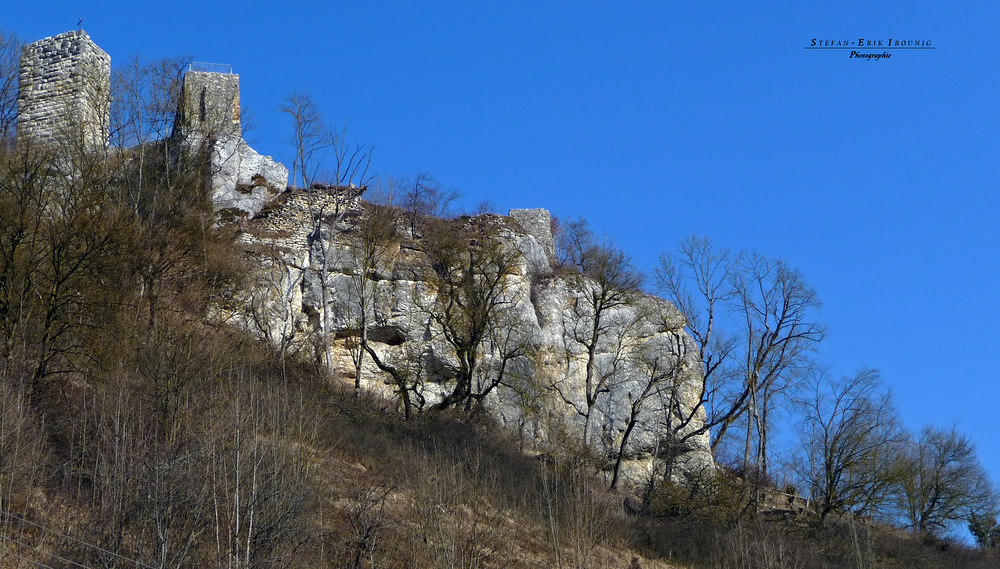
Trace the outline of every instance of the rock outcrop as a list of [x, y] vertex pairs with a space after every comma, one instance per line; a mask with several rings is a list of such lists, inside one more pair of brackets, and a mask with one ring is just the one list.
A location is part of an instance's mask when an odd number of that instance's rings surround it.
[[[242, 218], [247, 252], [259, 260], [256, 282], [231, 316], [284, 350], [313, 351], [334, 369], [390, 399], [405, 395], [416, 410], [460, 404], [484, 408], [531, 444], [557, 440], [577, 441], [636, 481], [648, 479], [658, 458], [668, 457], [676, 475], [711, 473], [713, 467], [700, 399], [701, 369], [695, 347], [683, 330], [683, 318], [669, 302], [632, 291], [626, 301], [612, 303], [597, 321], [594, 304], [598, 283], [576, 271], [554, 268], [556, 249], [549, 212], [543, 209], [513, 209], [508, 216], [486, 215], [455, 220], [420, 219], [359, 201], [364, 188], [316, 186], [307, 191], [287, 191], [288, 170], [270, 157], [259, 155], [241, 138], [238, 77], [229, 66], [194, 64], [186, 73], [171, 141], [179, 159], [208, 160], [212, 203], [223, 221]], [[88, 146], [107, 145], [110, 58], [80, 30], [25, 45], [21, 66], [19, 134], [53, 140], [69, 132], [83, 133]], [[371, 225], [376, 210], [388, 224], [378, 229]], [[372, 353], [358, 351], [362, 330]], [[375, 228], [382, 232], [377, 247], [369, 240]], [[484, 283], [492, 287], [477, 298]]]
[[548, 210], [538, 208], [534, 209], [514, 209], [509, 211], [509, 216], [516, 220], [526, 233], [534, 238], [538, 245], [540, 245], [548, 259], [554, 259], [556, 255], [555, 243], [552, 231], [552, 219]]
[[286, 189], [288, 177], [288, 171], [286, 167], [269, 156], [261, 155], [252, 148], [240, 137], [230, 137], [213, 143], [211, 158], [211, 197], [214, 209], [218, 212], [231, 212], [239, 216], [252, 217], [261, 211], [266, 204]]
[[[246, 226], [245, 242], [261, 267], [256, 288], [246, 296], [242, 318], [246, 326], [289, 350], [315, 350], [325, 336], [332, 344], [333, 367], [352, 380], [356, 373], [351, 348], [357, 344], [360, 286], [370, 286], [374, 305], [367, 319], [368, 340], [383, 362], [392, 362], [413, 380], [415, 397], [425, 409], [439, 402], [451, 391], [463, 365], [434, 314], [444, 293], [434, 276], [427, 238], [400, 220], [383, 260], [367, 273], [358, 263], [362, 225], [371, 208], [356, 198], [345, 200], [344, 188], [289, 192]], [[515, 266], [504, 276], [506, 342], [519, 341], [526, 349], [505, 360], [501, 355], [502, 347], [496, 339], [485, 348], [479, 373], [486, 384], [503, 366], [504, 380], [482, 402], [504, 425], [519, 431], [529, 444], [564, 437], [580, 441], [584, 432], [588, 390], [586, 383], [587, 349], [573, 337], [592, 322], [586, 300], [595, 284], [577, 273], [555, 270], [550, 262], [555, 254], [547, 210], [514, 210], [509, 217], [491, 215], [452, 221], [447, 231], [457, 231], [462, 224], [485, 224], [495, 229], [491, 236], [518, 253]], [[701, 373], [696, 347], [683, 330], [684, 320], [673, 305], [657, 297], [637, 295], [633, 302], [609, 310], [604, 317], [605, 334], [597, 346], [593, 367], [607, 381], [604, 390], [591, 390], [589, 446], [613, 466], [629, 423], [634, 423], [623, 457], [622, 473], [633, 482], [647, 479], [659, 457], [672, 456], [675, 476], [714, 472], [707, 433], [694, 434], [705, 422], [699, 402]], [[394, 399], [399, 387], [367, 357], [360, 370], [360, 385]]]

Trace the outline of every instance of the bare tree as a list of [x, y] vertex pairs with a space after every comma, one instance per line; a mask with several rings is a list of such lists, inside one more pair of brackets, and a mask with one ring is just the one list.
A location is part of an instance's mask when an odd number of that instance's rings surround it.
[[395, 489], [394, 485], [382, 479], [372, 479], [352, 489], [350, 493], [350, 505], [346, 512], [349, 524], [354, 533], [350, 550], [347, 551], [350, 561], [342, 566], [354, 569], [362, 569], [367, 557], [368, 567], [376, 567], [375, 554], [380, 546], [381, 535], [390, 524], [390, 517], [387, 510], [388, 497]]
[[[300, 178], [303, 186], [311, 192], [310, 208], [314, 221], [314, 231], [310, 237], [311, 249], [315, 243], [320, 252], [321, 324], [321, 339], [327, 371], [332, 369], [329, 309], [330, 297], [330, 264], [335, 252], [336, 238], [344, 229], [342, 224], [348, 211], [365, 191], [372, 178], [368, 173], [372, 160], [372, 150], [359, 143], [349, 146], [346, 141], [346, 127], [339, 133], [326, 123], [318, 106], [308, 94], [293, 91], [279, 108], [292, 119], [293, 131], [289, 141], [295, 152], [292, 171], [294, 187], [296, 177]], [[333, 184], [322, 184], [313, 182], [322, 173], [321, 154], [332, 149], [335, 168], [331, 174]], [[358, 369], [365, 350], [360, 348], [355, 351]]]
[[6, 143], [13, 138], [17, 120], [18, 76], [22, 42], [17, 36], [0, 30], [0, 143]]
[[[498, 312], [496, 319], [491, 325], [483, 345], [485, 353], [489, 355], [478, 368], [473, 379], [470, 398], [481, 406], [488, 395], [501, 386], [510, 389], [521, 390], [533, 371], [533, 367], [530, 363], [535, 352], [531, 342], [532, 330], [522, 313], [515, 309], [505, 310]], [[514, 304], [522, 301], [519, 292], [509, 291], [508, 297]]]
[[[768, 414], [773, 405], [773, 399], [796, 380], [809, 366], [808, 353], [824, 336], [826, 327], [810, 321], [811, 311], [819, 307], [819, 301], [813, 289], [807, 284], [799, 271], [789, 266], [783, 260], [764, 257], [757, 252], [741, 254], [737, 261], [737, 270], [731, 274], [735, 311], [744, 326], [742, 372], [744, 389], [737, 399], [747, 401], [747, 433], [743, 464], [750, 464], [751, 442], [756, 433], [755, 463], [761, 473], [766, 473], [768, 465]], [[719, 434], [720, 439], [729, 423], [722, 422]]]
[[[372, 342], [396, 343], [403, 341], [391, 329], [383, 327], [377, 316], [376, 308], [381, 300], [379, 283], [385, 279], [399, 246], [399, 209], [394, 205], [396, 184], [391, 180], [375, 187], [372, 202], [359, 202], [356, 215], [347, 228], [343, 245], [348, 253], [347, 268], [349, 279], [342, 304], [349, 328], [345, 344], [353, 360], [355, 371], [355, 390], [360, 389], [365, 360], [369, 357], [378, 369], [392, 378], [405, 417], [409, 418], [414, 407], [422, 407], [424, 401], [417, 387], [415, 379], [416, 358], [387, 356], [372, 346]], [[323, 247], [325, 257], [333, 255], [332, 242]], [[376, 333], [376, 339], [372, 339], [372, 333]], [[322, 276], [325, 284], [327, 276]]]
[[134, 54], [112, 71], [111, 81], [112, 99], [110, 107], [110, 121], [109, 138], [113, 152], [117, 152], [121, 160], [128, 160], [135, 148], [136, 178], [128, 192], [137, 209], [142, 198], [147, 165], [146, 154], [148, 150], [147, 144], [152, 141], [152, 133], [148, 119], [146, 102], [150, 85], [148, 67]]
[[49, 189], [54, 169], [52, 162], [46, 154], [26, 140], [24, 144], [12, 150], [0, 148], [0, 208], [5, 212], [0, 218], [0, 333], [3, 339], [2, 349], [7, 371], [18, 369], [17, 362], [25, 366], [32, 356], [30, 347], [35, 345], [33, 339], [38, 310], [34, 301], [38, 296], [35, 289], [45, 254], [45, 236], [48, 225], [45, 210], [52, 196]]
[[[717, 449], [732, 425], [741, 418], [746, 421], [743, 461], [744, 468], [754, 467], [766, 473], [768, 453], [768, 413], [773, 409], [775, 398], [784, 393], [809, 367], [809, 353], [824, 336], [825, 327], [814, 321], [813, 313], [819, 306], [819, 300], [800, 272], [779, 259], [769, 258], [755, 252], [732, 256], [728, 251], [715, 249], [709, 239], [690, 237], [680, 244], [677, 255], [662, 255], [656, 274], [657, 288], [684, 314], [687, 329], [697, 344], [703, 367], [703, 382], [700, 406], [707, 407], [708, 420], [699, 432], [718, 429], [711, 447]], [[736, 323], [731, 331], [720, 331], [720, 320]]]
[[372, 162], [373, 149], [357, 142], [350, 146], [346, 141], [347, 125], [345, 124], [342, 130], [330, 129], [330, 146], [333, 152], [335, 168], [332, 181], [334, 185], [354, 185], [362, 187], [367, 187], [375, 177], [368, 175]]
[[151, 61], [145, 64], [149, 79], [149, 89], [145, 105], [146, 111], [145, 116], [154, 139], [167, 140], [172, 132], [182, 96], [184, 74], [192, 59], [190, 54], [180, 56], [163, 58]]
[[377, 302], [377, 284], [381, 280], [393, 253], [398, 246], [398, 210], [392, 205], [393, 197], [390, 192], [382, 197], [365, 204], [363, 210], [353, 228], [353, 234], [348, 243], [353, 264], [350, 285], [351, 298], [348, 304], [357, 341], [351, 352], [355, 367], [355, 388], [359, 389], [364, 358], [372, 349], [369, 343], [369, 330], [375, 323], [375, 309]]
[[[30, 406], [26, 382], [20, 380], [10, 367], [4, 366], [0, 373], [0, 466], [0, 511], [7, 512], [26, 509], [31, 505], [32, 488], [40, 481], [44, 471], [42, 467], [49, 452], [42, 421]], [[0, 554], [0, 562], [4, 556]]]
[[[326, 122], [319, 105], [306, 93], [293, 90], [278, 109], [291, 117], [293, 130], [288, 142], [294, 149], [292, 172], [292, 187], [298, 178], [304, 187], [308, 187], [319, 178], [329, 178], [329, 184], [335, 186], [354, 184], [361, 187], [368, 185], [373, 178], [368, 172], [371, 166], [373, 149], [361, 143], [347, 144], [347, 124], [339, 131]], [[329, 150], [333, 155], [333, 171], [325, 170], [321, 159], [324, 153]]]
[[657, 289], [678, 308], [685, 320], [687, 331], [697, 345], [699, 358], [703, 366], [703, 379], [700, 405], [707, 405], [710, 411], [715, 409], [716, 396], [733, 378], [730, 360], [736, 346], [736, 337], [721, 330], [719, 321], [725, 316], [726, 304], [733, 296], [729, 285], [733, 262], [729, 250], [716, 250], [708, 239], [691, 236], [678, 244], [678, 255], [661, 254], [659, 265], [654, 273]]
[[245, 312], [244, 317], [260, 335], [268, 339], [278, 350], [283, 371], [285, 368], [286, 356], [298, 334], [296, 323], [297, 311], [293, 303], [296, 295], [300, 293], [305, 268], [294, 264], [280, 247], [273, 241], [252, 250], [258, 268], [252, 272], [253, 281], [244, 304]]
[[293, 147], [295, 154], [292, 167], [292, 185], [294, 188], [297, 177], [301, 181], [303, 187], [308, 187], [318, 168], [315, 160], [318, 153], [332, 146], [335, 139], [318, 106], [307, 93], [294, 91], [285, 98], [279, 110], [289, 115], [293, 124], [293, 131], [288, 143]]
[[211, 487], [212, 528], [216, 562], [218, 567], [281, 567], [290, 565], [288, 556], [303, 539], [303, 527], [299, 520], [307, 503], [312, 462], [308, 448], [314, 441], [316, 425], [309, 421], [302, 396], [279, 387], [266, 385], [243, 370], [237, 370], [211, 394], [221, 402], [212, 408], [205, 451]]
[[[634, 329], [642, 319], [641, 311], [621, 309], [635, 306], [641, 295], [640, 288], [643, 278], [626, 254], [607, 239], [597, 241], [583, 219], [574, 224], [566, 224], [572, 230], [565, 233], [565, 243], [569, 243], [563, 255], [577, 271], [571, 279], [579, 295], [571, 318], [563, 323], [567, 340], [580, 346], [586, 352], [583, 405], [576, 403], [572, 395], [555, 385], [562, 399], [573, 407], [584, 420], [583, 443], [588, 446], [593, 411], [601, 397], [609, 392], [614, 379], [634, 338]], [[600, 358], [602, 352], [610, 354], [610, 358]]]
[[906, 443], [898, 460], [898, 480], [894, 489], [896, 507], [909, 526], [916, 531], [934, 533], [946, 530], [957, 521], [970, 519], [974, 515], [988, 514], [996, 511], [998, 498], [988, 475], [975, 455], [975, 449], [971, 440], [954, 429], [945, 430], [928, 427], [923, 430], [919, 438]]
[[636, 368], [644, 371], [637, 392], [630, 391], [626, 393], [629, 412], [616, 456], [610, 488], [617, 488], [621, 468], [632, 434], [643, 418], [647, 403], [658, 398], [666, 403], [663, 407], [668, 416], [664, 422], [669, 430], [668, 439], [673, 440], [682, 432], [687, 423], [680, 424], [685, 417], [679, 380], [683, 369], [682, 361], [683, 341], [679, 335], [671, 334], [672, 348], [671, 353], [662, 353], [654, 349], [640, 351]]
[[338, 246], [337, 237], [342, 232], [344, 220], [351, 207], [355, 205], [366, 188], [357, 188], [337, 186], [321, 186], [310, 189], [310, 209], [312, 213], [314, 226], [309, 238], [310, 251], [319, 251], [319, 272], [321, 301], [320, 314], [321, 318], [320, 331], [325, 368], [329, 374], [333, 368], [330, 331], [333, 325], [330, 316], [332, 285], [330, 281], [330, 268]]
[[[172, 170], [170, 134], [179, 105], [184, 71], [190, 57], [168, 58], [146, 62], [134, 54], [112, 70], [109, 136], [112, 150], [117, 153], [121, 162], [132, 166], [121, 170], [121, 179], [126, 182], [128, 197], [138, 211], [144, 202], [154, 199], [152, 187], [171, 184]], [[150, 169], [157, 178], [153, 184], [147, 180]]]
[[582, 266], [584, 257], [587, 251], [592, 248], [595, 242], [595, 237], [586, 219], [579, 217], [562, 220], [557, 218], [553, 223], [555, 229], [554, 233], [557, 249], [557, 260], [561, 265], [574, 268], [579, 271]]
[[[518, 250], [498, 238], [496, 222], [488, 217], [470, 218], [461, 228], [452, 223], [443, 222], [427, 236], [429, 254], [434, 272], [432, 277], [437, 293], [435, 304], [426, 309], [432, 321], [437, 324], [445, 341], [454, 349], [459, 365], [455, 386], [434, 408], [442, 410], [462, 403], [468, 412], [473, 409], [473, 403], [480, 405], [493, 389], [503, 383], [508, 361], [521, 355], [520, 343], [513, 338], [517, 333], [507, 332], [518, 328], [516, 309], [518, 298], [510, 278], [516, 272], [521, 256]], [[498, 357], [502, 363], [490, 381], [479, 381], [486, 356]]]
[[420, 173], [412, 181], [403, 184], [404, 188], [399, 204], [405, 213], [413, 235], [418, 234], [418, 225], [423, 219], [432, 218], [447, 217], [452, 207], [461, 196], [459, 190], [445, 190], [429, 173]]
[[831, 513], [848, 511], [870, 513], [883, 503], [893, 480], [895, 454], [903, 436], [890, 395], [883, 390], [877, 370], [863, 369], [853, 375], [834, 380], [823, 370], [818, 370], [808, 382], [808, 387], [797, 403], [803, 415], [799, 426], [801, 455], [794, 466], [798, 475], [804, 481], [817, 505], [821, 522]]
[[380, 371], [390, 376], [405, 417], [409, 418], [415, 409], [422, 408], [425, 401], [419, 388], [419, 357], [405, 348], [406, 354], [402, 355], [380, 352], [372, 343], [392, 344], [403, 343], [398, 331], [380, 320], [376, 309], [386, 291], [378, 285], [387, 280], [394, 258], [400, 248], [402, 212], [395, 204], [398, 186], [392, 179], [376, 187], [371, 201], [364, 203], [359, 216], [350, 229], [351, 234], [347, 241], [352, 265], [346, 305], [351, 328], [347, 343], [355, 368], [355, 390], [360, 389], [364, 360], [369, 357]]
[[132, 222], [115, 204], [107, 204], [109, 194], [107, 172], [99, 169], [82, 171], [72, 178], [61, 175], [52, 154], [27, 140], [0, 156], [0, 198], [5, 214], [0, 220], [0, 325], [8, 359], [14, 356], [13, 349], [21, 346], [20, 365], [30, 366], [33, 403], [46, 377], [73, 369], [85, 356], [86, 333], [116, 305], [121, 288], [101, 283], [110, 278], [113, 283], [123, 283], [125, 271], [116, 255], [123, 253]]

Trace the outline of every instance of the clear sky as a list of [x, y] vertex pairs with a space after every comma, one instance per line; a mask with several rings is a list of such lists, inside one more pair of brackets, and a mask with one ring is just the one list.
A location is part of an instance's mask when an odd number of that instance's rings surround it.
[[[984, 463], [996, 479], [1000, 474], [997, 416], [1000, 411], [1000, 315], [997, 213], [1000, 50], [1000, 4], [989, 2], [866, 1], [833, 3], [551, 2], [283, 2], [112, 2], [13, 2], [4, 7], [0, 28], [32, 41], [82, 26], [115, 62], [135, 53], [147, 59], [188, 54], [198, 61], [230, 63], [240, 75], [242, 104], [253, 111], [258, 127], [250, 136], [256, 149], [290, 163], [289, 122], [276, 108], [293, 89], [309, 92], [332, 123], [348, 125], [349, 138], [374, 146], [377, 173], [404, 177], [427, 171], [449, 188], [461, 189], [470, 205], [487, 198], [506, 208], [543, 207], [560, 216], [584, 216], [597, 230], [607, 232], [648, 271], [660, 253], [690, 234], [710, 236], [719, 245], [782, 257], [802, 270], [823, 301], [821, 316], [830, 331], [817, 357], [842, 375], [864, 365], [880, 368], [910, 428], [954, 425], [974, 438]], [[934, 50], [896, 50], [880, 61], [850, 58], [850, 50], [805, 50], [813, 39], [930, 40]]]

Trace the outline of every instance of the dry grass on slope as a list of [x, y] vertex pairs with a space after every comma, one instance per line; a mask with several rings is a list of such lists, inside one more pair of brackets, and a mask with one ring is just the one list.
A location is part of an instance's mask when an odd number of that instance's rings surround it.
[[382, 409], [380, 402], [363, 399], [337, 409], [328, 426], [340, 439], [315, 472], [324, 497], [311, 518], [325, 538], [320, 556], [350, 567], [575, 567], [628, 568], [635, 557], [642, 568], [673, 566], [648, 560], [630, 549], [628, 529], [632, 522], [622, 514], [620, 496], [609, 493], [579, 467], [553, 465], [523, 455], [517, 441], [486, 420], [468, 421], [458, 416], [432, 415], [405, 422]]

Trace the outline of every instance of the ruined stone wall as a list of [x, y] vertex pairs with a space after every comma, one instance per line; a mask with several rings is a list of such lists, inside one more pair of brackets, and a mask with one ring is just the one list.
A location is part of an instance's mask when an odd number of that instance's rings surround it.
[[222, 73], [195, 71], [185, 72], [181, 101], [174, 134], [192, 135], [196, 133], [206, 136], [222, 137], [239, 135], [241, 127], [240, 118], [239, 83], [239, 75], [231, 73]]
[[110, 102], [110, 56], [96, 45], [83, 30], [75, 30], [23, 46], [20, 63], [18, 135], [30, 137], [39, 141], [81, 142], [88, 147], [107, 146]]

